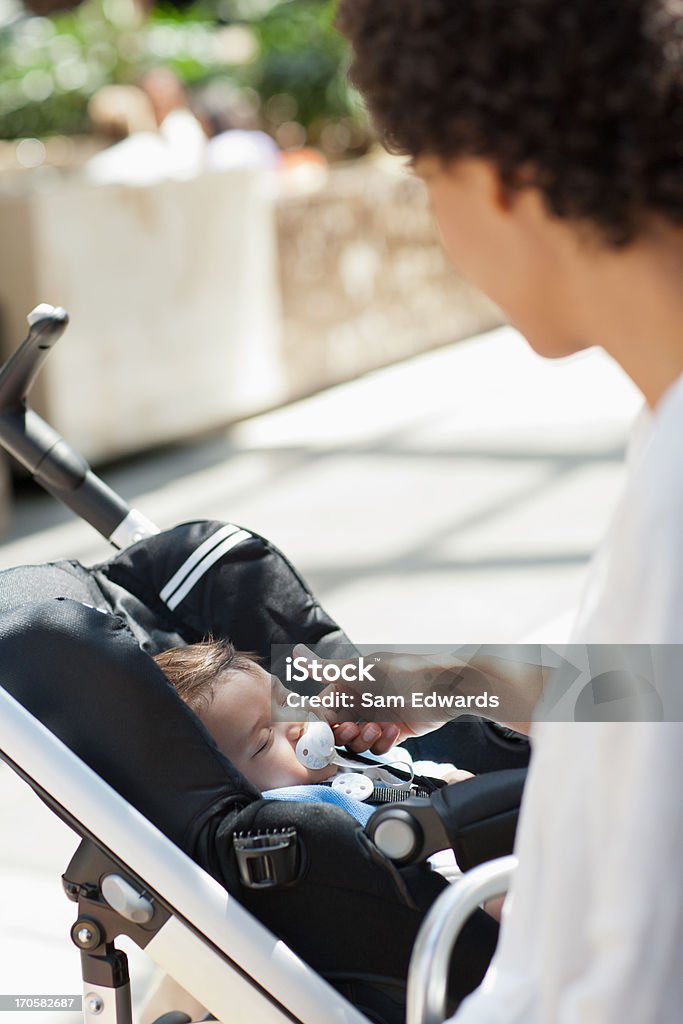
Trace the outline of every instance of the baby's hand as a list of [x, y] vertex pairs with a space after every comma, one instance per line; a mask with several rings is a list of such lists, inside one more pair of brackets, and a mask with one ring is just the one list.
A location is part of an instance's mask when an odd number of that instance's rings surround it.
[[459, 770], [458, 768], [444, 772], [442, 776], [443, 780], [447, 783], [458, 783], [474, 777], [473, 773], [465, 770]]

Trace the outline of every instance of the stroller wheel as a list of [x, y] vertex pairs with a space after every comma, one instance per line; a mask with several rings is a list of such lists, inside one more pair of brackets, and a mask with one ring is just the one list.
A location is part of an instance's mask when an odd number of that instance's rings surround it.
[[163, 1014], [154, 1021], [153, 1024], [192, 1024], [192, 1018], [187, 1013], [180, 1011], [170, 1011]]

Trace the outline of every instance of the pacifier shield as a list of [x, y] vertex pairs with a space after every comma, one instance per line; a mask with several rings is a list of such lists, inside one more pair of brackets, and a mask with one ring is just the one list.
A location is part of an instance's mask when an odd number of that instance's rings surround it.
[[350, 772], [346, 773], [337, 774], [331, 783], [331, 789], [337, 792], [342, 793], [354, 799], [361, 801], [367, 800], [372, 794], [374, 789], [374, 785], [372, 781], [364, 775]]
[[295, 749], [296, 757], [303, 766], [312, 770], [320, 770], [329, 765], [335, 754], [334, 737], [331, 727], [325, 722], [321, 720], [315, 720], [307, 723], [303, 734], [297, 742]]

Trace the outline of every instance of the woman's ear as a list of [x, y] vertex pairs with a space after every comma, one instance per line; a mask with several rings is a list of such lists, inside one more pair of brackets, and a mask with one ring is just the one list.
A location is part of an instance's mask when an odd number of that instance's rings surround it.
[[[483, 157], [462, 157], [445, 163], [438, 160], [442, 180], [451, 179], [453, 186], [461, 190], [464, 195], [468, 195], [490, 213], [507, 213], [511, 212], [520, 191], [524, 186], [524, 182], [521, 178], [519, 188], [505, 183], [496, 164]], [[430, 170], [428, 166], [420, 175], [429, 183]]]

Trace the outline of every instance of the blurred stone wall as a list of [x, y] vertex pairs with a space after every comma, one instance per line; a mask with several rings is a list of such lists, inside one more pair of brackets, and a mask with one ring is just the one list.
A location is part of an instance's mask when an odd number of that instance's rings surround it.
[[316, 193], [285, 199], [276, 208], [278, 256], [283, 332], [283, 366], [290, 392], [305, 393], [501, 324], [501, 312], [457, 274], [446, 259], [428, 207], [425, 186], [401, 167], [363, 162], [333, 171], [326, 186]]
[[257, 174], [247, 171], [219, 172], [184, 181], [166, 181], [150, 187], [93, 186], [73, 180], [52, 189], [0, 198], [0, 308], [3, 357], [9, 353], [25, 333], [25, 314], [40, 301], [64, 306], [71, 315], [71, 325], [42, 373], [33, 403], [74, 445], [95, 462], [189, 437], [499, 323], [501, 314], [449, 268], [428, 212], [423, 186], [400, 170], [362, 162], [334, 170], [320, 187], [274, 200]]
[[284, 392], [280, 378], [280, 330], [272, 210], [264, 201], [259, 180], [244, 170], [156, 184], [152, 187], [94, 186], [72, 182], [54, 191], [0, 200], [0, 304], [3, 354], [10, 352], [25, 333], [25, 314], [40, 301], [65, 307], [72, 320], [43, 370], [31, 403], [75, 446], [95, 462], [198, 434], [282, 400]]

